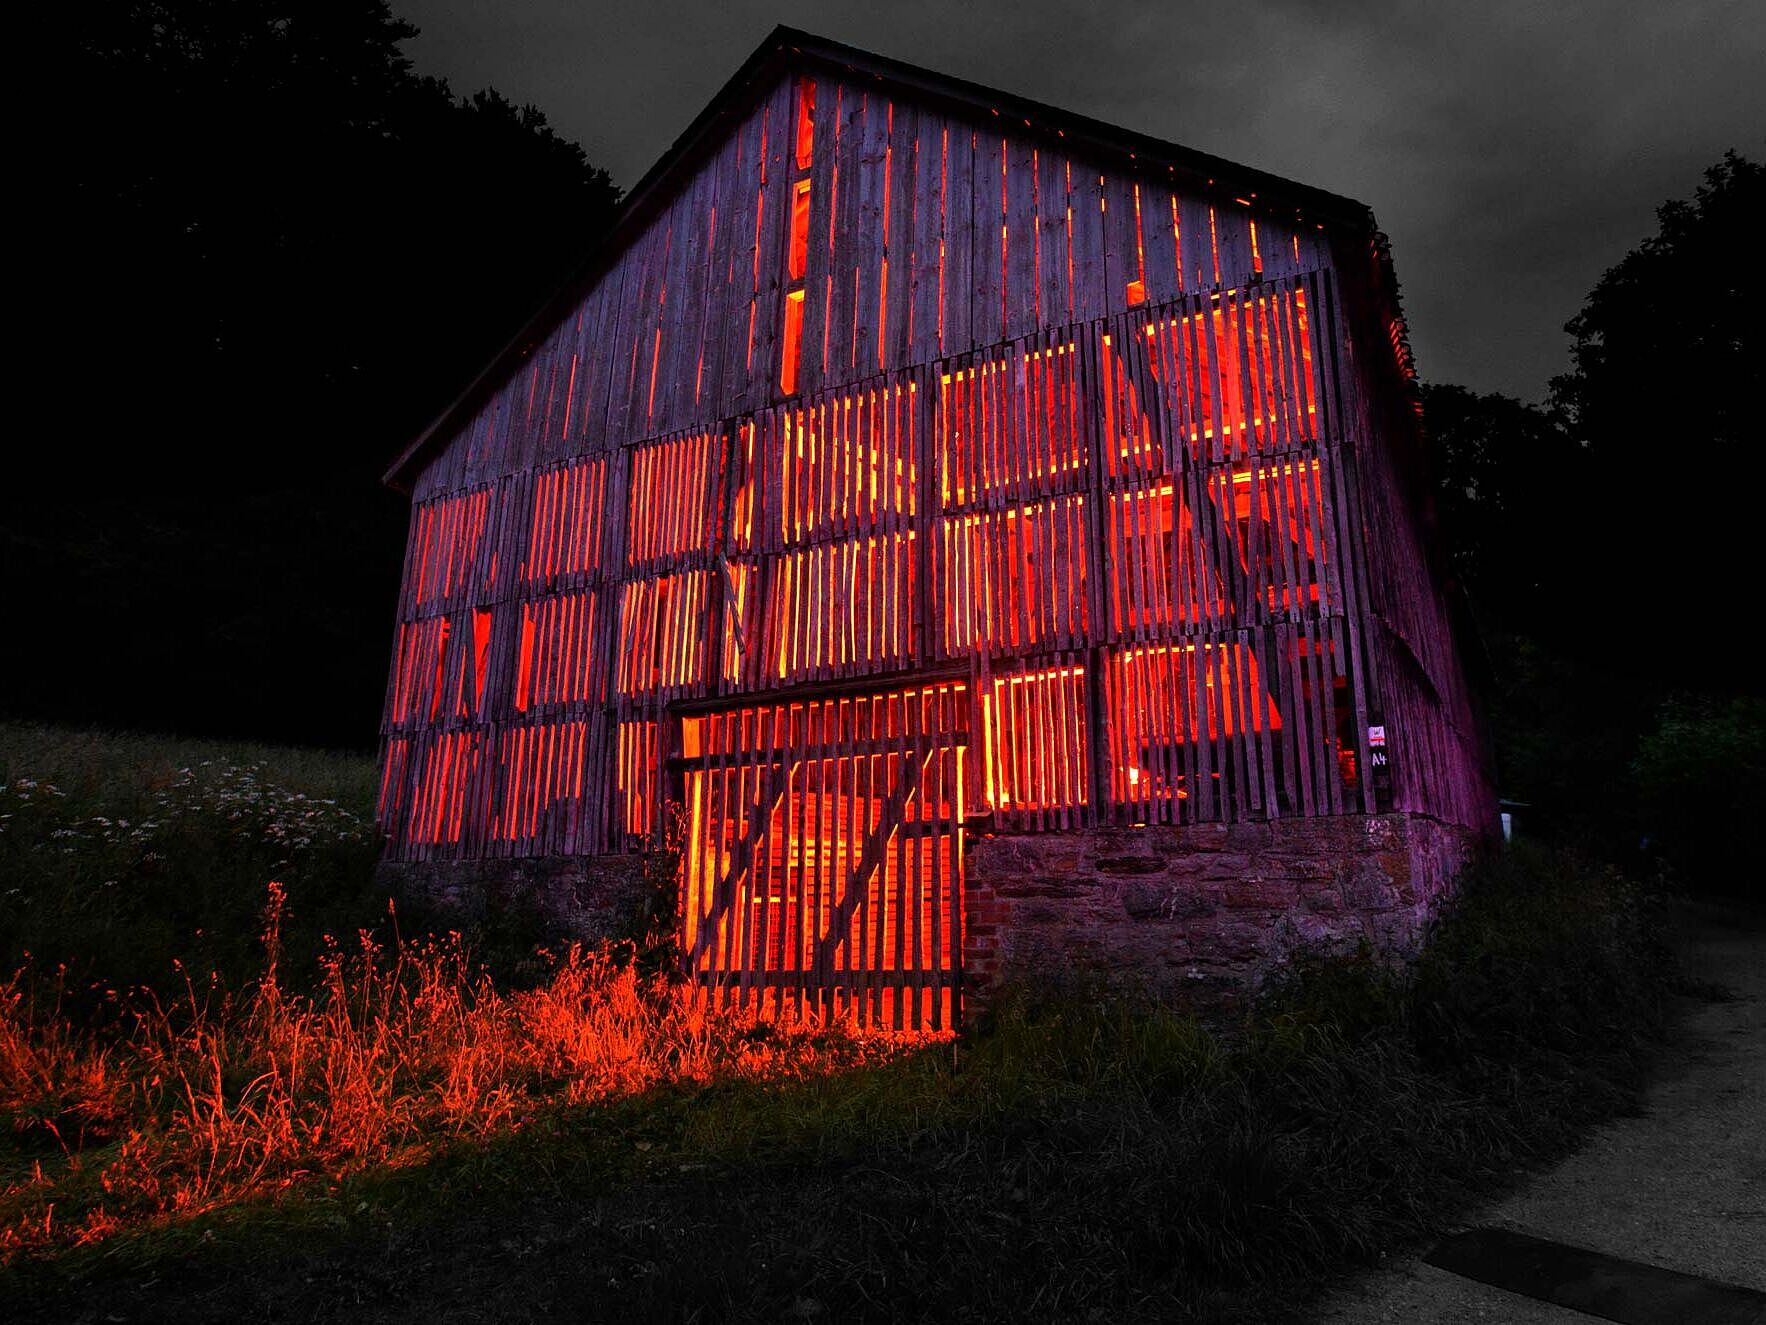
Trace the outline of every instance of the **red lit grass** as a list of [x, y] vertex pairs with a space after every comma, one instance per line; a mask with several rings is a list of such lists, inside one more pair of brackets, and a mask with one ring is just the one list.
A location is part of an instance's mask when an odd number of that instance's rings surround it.
[[532, 990], [502, 991], [473, 964], [455, 936], [381, 945], [364, 931], [353, 949], [334, 948], [322, 959], [318, 986], [310, 996], [286, 990], [277, 970], [282, 893], [272, 884], [266, 918], [267, 969], [243, 997], [187, 981], [185, 995], [169, 1006], [145, 992], [126, 1000], [108, 1032], [78, 1030], [63, 1016], [60, 982], [22, 969], [0, 988], [0, 1123], [12, 1132], [13, 1156], [0, 1171], [0, 1264], [26, 1254], [97, 1242], [125, 1229], [186, 1217], [319, 1178], [417, 1157], [437, 1143], [516, 1129], [548, 1110], [635, 1094], [663, 1084], [802, 1077], [877, 1062], [926, 1037], [760, 1023], [737, 1012], [705, 1010], [684, 987], [640, 973], [610, 950], [574, 947], [555, 960], [548, 978]]

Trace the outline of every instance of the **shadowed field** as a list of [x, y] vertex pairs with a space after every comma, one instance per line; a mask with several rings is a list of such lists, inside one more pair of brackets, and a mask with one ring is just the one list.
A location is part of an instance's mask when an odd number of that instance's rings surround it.
[[[0, 1210], [9, 1298], [50, 1319], [97, 1308], [138, 1318], [349, 1317], [475, 1320], [597, 1316], [985, 1319], [1266, 1318], [1340, 1273], [1416, 1241], [1526, 1166], [1566, 1152], [1592, 1122], [1630, 1107], [1679, 978], [1660, 939], [1663, 910], [1649, 891], [1574, 858], [1524, 851], [1485, 866], [1416, 969], [1400, 975], [1358, 955], [1311, 961], [1240, 1014], [1205, 1025], [1178, 1009], [1123, 1005], [1071, 991], [1053, 1002], [1019, 995], [953, 1043], [921, 1044], [712, 1018], [620, 949], [474, 960], [476, 936], [394, 931], [367, 881], [373, 852], [361, 802], [322, 794], [354, 765], [262, 754], [241, 791], [235, 761], [155, 760], [148, 744], [82, 739], [84, 776], [35, 729], [36, 778], [22, 773], [16, 731], [6, 761], [8, 905], [36, 944], [0, 1004]], [[239, 964], [210, 973], [130, 942], [136, 915], [192, 905], [185, 891], [209, 898], [242, 930], [215, 941]], [[59, 969], [89, 936], [92, 952], [126, 954], [147, 979], [103, 981], [97, 957]], [[127, 904], [82, 910], [94, 868], [135, 889]], [[133, 845], [93, 835], [93, 819], [154, 825]], [[286, 936], [304, 905], [336, 938]], [[285, 835], [316, 799], [328, 831]]]

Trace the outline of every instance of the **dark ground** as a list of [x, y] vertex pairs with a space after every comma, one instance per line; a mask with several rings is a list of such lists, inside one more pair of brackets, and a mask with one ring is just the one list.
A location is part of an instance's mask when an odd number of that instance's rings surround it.
[[[1581, 1150], [1559, 1166], [1531, 1178], [1504, 1199], [1467, 1217], [1467, 1224], [1505, 1227], [1651, 1265], [1766, 1291], [1766, 913], [1703, 903], [1682, 910], [1679, 946], [1686, 971], [1730, 988], [1733, 1001], [1687, 1003], [1640, 1112], [1601, 1127]], [[1317, 1318], [1347, 1325], [1371, 1325], [1375, 1322], [1513, 1322], [1517, 1325], [1571, 1325], [1590, 1316], [1493, 1288], [1408, 1257], [1383, 1273], [1368, 1277], [1322, 1305]]]
[[[610, 1117], [603, 1126], [628, 1129], [633, 1164], [603, 1183], [561, 1173], [559, 1189], [461, 1204], [430, 1217], [365, 1222], [345, 1189], [331, 1232], [309, 1212], [284, 1227], [260, 1212], [254, 1240], [223, 1239], [225, 1246], [137, 1271], [119, 1262], [85, 1267], [82, 1283], [34, 1318], [84, 1322], [365, 1320], [440, 1322], [878, 1317], [920, 1298], [912, 1279], [920, 1247], [963, 1259], [982, 1279], [1043, 1234], [1020, 1190], [1003, 1200], [998, 1165], [1012, 1152], [1012, 1138], [980, 1139], [965, 1153], [942, 1147], [881, 1148], [865, 1159], [723, 1166], [650, 1162], [642, 1110]], [[1644, 1262], [1748, 1285], [1766, 1285], [1761, 1249], [1766, 1213], [1766, 914], [1703, 906], [1679, 908], [1680, 942], [1690, 975], [1735, 989], [1734, 1001], [1677, 998], [1674, 1033], [1659, 1055], [1643, 1110], [1599, 1129], [1577, 1153], [1485, 1208], [1461, 1215], [1465, 1222], [1509, 1226]], [[1394, 1250], [1395, 1269], [1296, 1307], [1294, 1319], [1345, 1321], [1566, 1321], [1587, 1319], [1418, 1264], [1431, 1239]], [[1049, 1319], [1160, 1319], [1177, 1304], [1122, 1300], [1107, 1285], [1120, 1270], [1094, 1250], [1074, 1258], [1073, 1302], [1031, 1303], [1031, 1315]], [[813, 1276], [847, 1285], [857, 1300], [836, 1303], [789, 1291]], [[969, 1285], [956, 1319], [987, 1319], [985, 1285]], [[1199, 1318], [1248, 1319], [1227, 1302], [1203, 1302]], [[931, 1299], [952, 1286], [926, 1282]]]

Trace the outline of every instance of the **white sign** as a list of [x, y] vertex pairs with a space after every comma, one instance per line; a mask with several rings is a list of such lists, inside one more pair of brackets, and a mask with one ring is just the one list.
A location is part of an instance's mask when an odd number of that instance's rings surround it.
[[1367, 730], [1369, 748], [1383, 747], [1386, 743], [1386, 728], [1382, 725], [1377, 726], [1369, 726]]

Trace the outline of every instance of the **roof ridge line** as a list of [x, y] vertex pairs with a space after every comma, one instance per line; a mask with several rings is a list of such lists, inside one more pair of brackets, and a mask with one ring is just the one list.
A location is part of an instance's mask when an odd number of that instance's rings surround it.
[[[516, 363], [525, 358], [589, 292], [626, 246], [630, 234], [670, 197], [669, 185], [695, 161], [696, 153], [719, 122], [747, 111], [746, 91], [764, 74], [793, 65], [793, 55], [808, 63], [866, 74], [951, 108], [1018, 119], [1037, 136], [1059, 139], [1064, 145], [1125, 158], [1127, 171], [1150, 174], [1161, 164], [1169, 178], [1180, 171], [1212, 188], [1220, 174], [1279, 199], [1296, 202], [1295, 214], [1373, 229], [1372, 210], [1353, 199], [1044, 103], [863, 50], [780, 23], [764, 39], [621, 200], [613, 222], [583, 260], [473, 380], [398, 454], [383, 474], [382, 483], [408, 492], [410, 476], [428, 450], [451, 432], [456, 420], [504, 381]], [[1268, 196], [1262, 206], [1274, 211]]]

